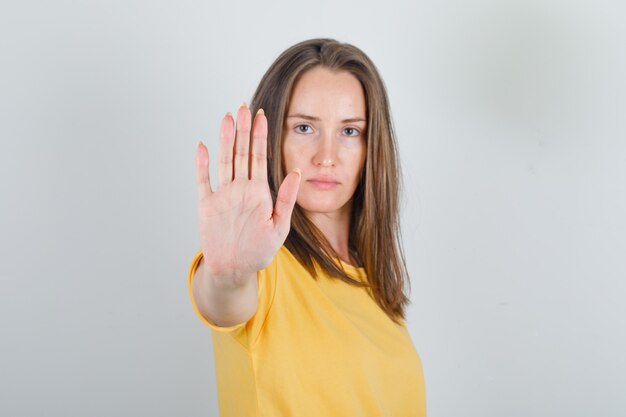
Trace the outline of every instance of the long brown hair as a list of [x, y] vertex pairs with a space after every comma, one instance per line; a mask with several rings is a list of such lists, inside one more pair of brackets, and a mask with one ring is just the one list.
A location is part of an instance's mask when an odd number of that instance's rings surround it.
[[401, 242], [398, 201], [399, 197], [400, 169], [397, 156], [397, 146], [389, 109], [388, 99], [384, 83], [375, 66], [366, 54], [354, 46], [331, 39], [310, 39], [290, 47], [277, 58], [264, 75], [252, 98], [250, 107], [253, 115], [259, 108], [263, 108], [268, 119], [268, 181], [275, 202], [278, 187], [286, 176], [282, 155], [283, 130], [293, 87], [304, 72], [319, 66], [335, 71], [348, 71], [359, 80], [364, 90], [366, 102], [366, 158], [360, 181], [352, 198], [352, 208], [349, 241], [350, 253], [366, 271], [368, 283], [363, 283], [350, 277], [335, 260], [340, 258], [323, 234], [305, 215], [302, 209], [296, 204], [291, 219], [291, 227], [285, 245], [301, 264], [316, 278], [316, 264], [327, 273], [350, 284], [369, 288], [370, 295], [394, 322], [401, 324], [400, 319], [405, 319], [405, 308], [410, 302], [405, 292], [405, 287], [411, 290]]

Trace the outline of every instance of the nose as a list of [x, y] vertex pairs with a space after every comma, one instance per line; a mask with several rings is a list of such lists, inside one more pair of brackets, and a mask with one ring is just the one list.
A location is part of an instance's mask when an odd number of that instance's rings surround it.
[[335, 166], [337, 162], [337, 155], [336, 144], [331, 133], [326, 132], [321, 134], [315, 154], [314, 153], [313, 163], [315, 166], [330, 167]]

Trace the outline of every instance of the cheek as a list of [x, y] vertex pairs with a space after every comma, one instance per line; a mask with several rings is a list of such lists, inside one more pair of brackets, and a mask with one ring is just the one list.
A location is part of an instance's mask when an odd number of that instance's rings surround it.
[[355, 175], [357, 182], [360, 177], [362, 169], [364, 168], [364, 164], [366, 157], [367, 152], [365, 143], [361, 143], [358, 147], [354, 149], [354, 151], [352, 155], [350, 167], [351, 167], [351, 172]]
[[294, 170], [293, 169], [299, 166], [298, 153], [296, 149], [293, 147], [291, 142], [286, 139], [283, 143], [282, 152], [283, 162], [285, 170], [285, 175]]

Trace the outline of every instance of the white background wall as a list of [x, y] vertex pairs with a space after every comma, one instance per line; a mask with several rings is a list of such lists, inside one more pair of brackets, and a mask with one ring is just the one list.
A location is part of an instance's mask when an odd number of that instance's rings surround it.
[[626, 416], [626, 260], [626, 28], [626, 6], [621, 1], [485, 0], [470, 2], [447, 0], [410, 2], [317, 1], [313, 2], [70, 1], [1, 3], [0, 16], [0, 416], [195, 416], [218, 415], [210, 333], [193, 314], [187, 292], [187, 268], [199, 245], [196, 220], [195, 145], [202, 138], [215, 156], [219, 118], [250, 98], [263, 73], [280, 52], [296, 42], [313, 37], [331, 37], [357, 45], [375, 61], [388, 85], [405, 178], [404, 237], [413, 289], [408, 324], [424, 365], [430, 417]]

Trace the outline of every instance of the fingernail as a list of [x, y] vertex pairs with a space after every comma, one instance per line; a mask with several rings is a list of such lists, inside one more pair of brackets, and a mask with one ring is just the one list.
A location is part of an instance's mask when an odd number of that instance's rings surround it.
[[247, 107], [247, 105], [245, 101], [241, 104], [240, 108], [241, 107]]
[[225, 117], [232, 117], [232, 113], [230, 111], [226, 113]]
[[261, 107], [257, 112], [257, 114], [264, 115], [264, 111]]
[[202, 141], [200, 141], [202, 140], [198, 141], [198, 145], [196, 146], [204, 145]]
[[301, 170], [299, 168], [295, 168], [293, 172], [299, 173], [298, 174], [300, 177], [301, 175]]

